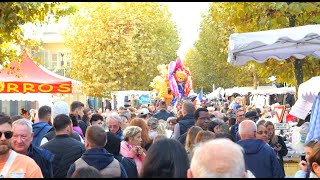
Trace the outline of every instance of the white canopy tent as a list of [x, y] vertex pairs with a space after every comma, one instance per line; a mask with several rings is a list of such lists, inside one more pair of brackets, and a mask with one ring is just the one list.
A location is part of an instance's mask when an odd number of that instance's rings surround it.
[[273, 58], [280, 61], [288, 58], [294, 56], [299, 59], [301, 59], [307, 56], [312, 56], [316, 58], [320, 58], [320, 25], [309, 25], [303, 26], [264, 31], [244, 33], [235, 33], [230, 35], [229, 42], [228, 62], [233, 65], [238, 66], [243, 65], [252, 60], [261, 63], [265, 62], [268, 58]]
[[290, 114], [302, 119], [305, 119], [312, 107], [314, 101], [316, 97], [320, 91], [320, 76], [316, 76], [318, 77], [313, 77], [307, 81], [303, 83], [299, 86], [298, 93], [298, 99], [297, 101], [292, 108], [290, 112]]

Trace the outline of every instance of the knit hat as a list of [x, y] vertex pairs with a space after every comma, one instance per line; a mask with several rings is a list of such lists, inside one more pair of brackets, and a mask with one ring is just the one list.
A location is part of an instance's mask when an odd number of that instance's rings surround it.
[[68, 104], [66, 102], [62, 101], [57, 101], [59, 102], [55, 102], [52, 108], [52, 118], [54, 119], [57, 115], [64, 114], [68, 116], [69, 116]]

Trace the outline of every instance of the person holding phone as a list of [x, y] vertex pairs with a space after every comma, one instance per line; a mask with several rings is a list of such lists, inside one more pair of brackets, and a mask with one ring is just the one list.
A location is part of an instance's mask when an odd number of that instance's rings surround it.
[[288, 151], [288, 150], [285, 143], [282, 137], [275, 134], [275, 129], [274, 125], [271, 121], [267, 121], [265, 124], [266, 127], [268, 132], [269, 143], [268, 144], [273, 148], [277, 155], [277, 158], [281, 167], [282, 167], [284, 173], [285, 173], [283, 161], [283, 157], [287, 155]]

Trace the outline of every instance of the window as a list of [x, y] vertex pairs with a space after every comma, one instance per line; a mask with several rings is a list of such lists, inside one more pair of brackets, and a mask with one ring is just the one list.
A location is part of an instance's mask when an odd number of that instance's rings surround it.
[[54, 68], [52, 69], [57, 68], [55, 67], [59, 64], [57, 64], [58, 58], [56, 53], [54, 54], [52, 54], [51, 63], [51, 68]]

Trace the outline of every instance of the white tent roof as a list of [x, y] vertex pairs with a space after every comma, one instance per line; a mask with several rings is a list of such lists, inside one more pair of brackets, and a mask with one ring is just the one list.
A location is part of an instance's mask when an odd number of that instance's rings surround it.
[[312, 56], [316, 58], [320, 58], [320, 25], [308, 25], [304, 26], [288, 28], [272, 30], [255, 32], [243, 33], [235, 33], [230, 35], [229, 41], [229, 45], [228, 62], [233, 65], [240, 66], [245, 64], [249, 61], [253, 60], [257, 62], [262, 63], [268, 59], [273, 58], [277, 60], [283, 60], [289, 58], [290, 56], [294, 56], [299, 59], [301, 59], [307, 56]]
[[300, 85], [298, 89], [298, 98], [303, 98], [303, 99], [312, 103], [320, 91], [320, 76], [315, 76], [317, 77], [313, 77], [307, 81], [301, 84]]
[[292, 108], [290, 112], [290, 114], [302, 119], [306, 119], [305, 118], [311, 109], [314, 101], [316, 97], [320, 91], [320, 76], [316, 76], [318, 77], [313, 77], [307, 81], [301, 84], [300, 85], [298, 89], [298, 99], [297, 101]]

